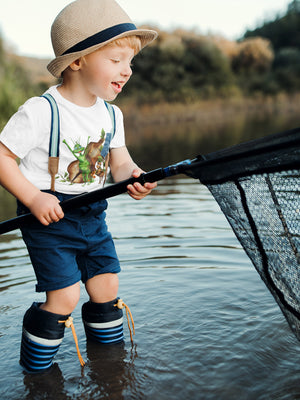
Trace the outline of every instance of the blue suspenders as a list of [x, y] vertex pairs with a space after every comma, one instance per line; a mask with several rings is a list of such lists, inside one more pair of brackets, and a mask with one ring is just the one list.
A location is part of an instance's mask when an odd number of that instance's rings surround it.
[[[46, 94], [40, 96], [45, 98], [49, 102], [51, 109], [51, 124], [49, 146], [49, 153], [48, 170], [51, 176], [51, 191], [55, 191], [55, 177], [58, 172], [59, 158], [60, 132], [60, 123], [59, 112], [57, 104], [53, 96], [48, 93], [44, 93]], [[115, 112], [113, 107], [110, 103], [105, 102], [106, 107], [109, 113], [111, 120], [112, 126], [111, 135], [111, 141], [115, 134], [116, 127]]]
[[49, 150], [48, 171], [51, 176], [51, 191], [55, 191], [55, 177], [58, 172], [59, 158], [60, 131], [60, 125], [59, 112], [56, 101], [50, 94], [47, 93], [41, 96], [48, 100], [51, 108], [51, 125], [49, 145]]
[[113, 106], [105, 101], [105, 104], [110, 116], [112, 124], [112, 128], [111, 132], [112, 138], [114, 137], [115, 133], [116, 127], [115, 112]]

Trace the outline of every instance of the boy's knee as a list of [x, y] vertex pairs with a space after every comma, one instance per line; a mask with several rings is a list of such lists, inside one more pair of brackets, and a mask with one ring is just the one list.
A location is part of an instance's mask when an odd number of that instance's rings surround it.
[[63, 313], [71, 314], [75, 309], [79, 301], [80, 297], [80, 295], [76, 295], [76, 297], [70, 297], [66, 296], [66, 297], [63, 302], [64, 303], [60, 303], [61, 305], [64, 309]]
[[86, 289], [89, 295], [92, 302], [99, 303], [104, 303], [116, 298], [118, 293], [119, 286], [119, 282], [118, 275], [114, 273], [109, 273], [107, 274], [97, 275], [90, 279], [86, 283]]
[[110, 291], [112, 293], [117, 293], [119, 288], [119, 282], [118, 275], [116, 274], [110, 273], [112, 274], [106, 274], [107, 278], [105, 281], [105, 286], [109, 292]]
[[79, 302], [80, 296], [80, 287], [79, 283], [75, 284], [75, 285], [62, 289], [54, 291], [47, 292], [47, 299], [45, 303], [40, 307], [43, 309], [54, 313], [65, 314], [71, 314], [74, 310]]
[[73, 311], [74, 311], [80, 299], [80, 288], [79, 284], [72, 290], [67, 290], [64, 296], [64, 302], [65, 306], [69, 308], [71, 313]]

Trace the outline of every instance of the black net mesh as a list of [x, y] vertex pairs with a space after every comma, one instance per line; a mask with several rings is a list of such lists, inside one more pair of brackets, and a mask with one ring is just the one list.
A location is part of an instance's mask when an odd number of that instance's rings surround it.
[[300, 220], [299, 183], [300, 171], [295, 170], [258, 175], [254, 175], [231, 182], [215, 185], [208, 185], [209, 189], [218, 202], [236, 235], [265, 283], [272, 293], [297, 337], [300, 341], [300, 279], [299, 262], [300, 240]]
[[190, 175], [197, 178], [208, 187], [230, 224], [234, 232], [263, 280], [271, 292], [280, 307], [296, 337], [300, 340], [300, 272], [299, 267], [300, 253], [300, 128], [244, 144], [199, 158], [198, 163], [194, 169], [190, 171]]

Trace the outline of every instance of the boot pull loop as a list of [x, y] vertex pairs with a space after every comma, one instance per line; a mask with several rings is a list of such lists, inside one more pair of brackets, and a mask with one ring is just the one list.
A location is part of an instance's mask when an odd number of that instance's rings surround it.
[[[114, 304], [114, 307], [119, 307], [117, 308], [121, 309], [125, 308], [128, 325], [129, 330], [132, 344], [133, 344], [133, 341], [132, 330], [134, 335], [135, 335], [135, 331], [134, 322], [131, 312], [128, 306], [124, 303], [122, 299], [118, 299], [116, 304]], [[132, 328], [131, 330], [130, 321], [131, 320]], [[130, 315], [130, 319], [129, 317]]]
[[81, 365], [82, 367], [86, 364], [85, 363], [81, 355], [79, 348], [77, 336], [75, 330], [75, 328], [73, 323], [73, 319], [70, 315], [67, 320], [63, 321], [58, 321], [58, 323], [64, 323], [67, 328], [71, 328], [75, 343], [78, 357]]

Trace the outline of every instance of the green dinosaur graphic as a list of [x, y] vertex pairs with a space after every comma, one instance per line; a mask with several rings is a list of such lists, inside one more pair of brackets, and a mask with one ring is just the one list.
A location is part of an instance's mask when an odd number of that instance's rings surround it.
[[89, 184], [95, 181], [96, 176], [100, 177], [99, 178], [99, 183], [106, 175], [107, 168], [108, 162], [108, 156], [105, 158], [102, 157], [101, 152], [104, 143], [105, 137], [105, 131], [102, 129], [100, 138], [98, 142], [89, 142], [90, 137], [88, 137], [86, 146], [84, 148], [79, 141], [76, 141], [72, 149], [65, 139], [63, 142], [69, 149], [76, 159], [68, 165], [67, 172], [63, 177], [63, 181], [68, 181], [71, 183], [76, 183]]

